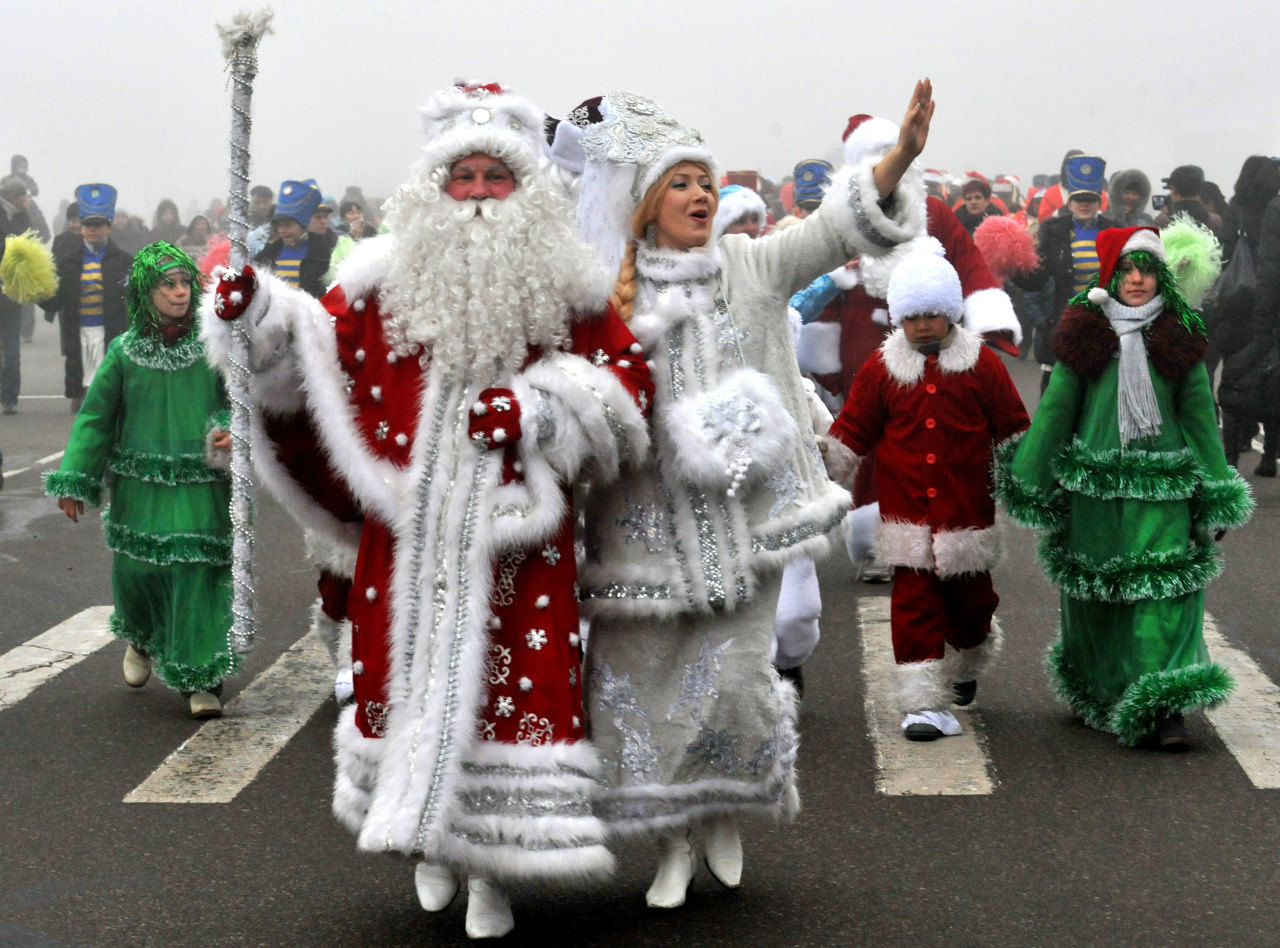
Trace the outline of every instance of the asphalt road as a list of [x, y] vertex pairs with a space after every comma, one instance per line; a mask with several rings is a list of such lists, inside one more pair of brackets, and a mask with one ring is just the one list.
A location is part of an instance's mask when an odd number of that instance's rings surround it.
[[[1003, 664], [983, 683], [977, 706], [996, 790], [983, 796], [885, 796], [875, 791], [876, 748], [867, 733], [857, 599], [887, 590], [855, 583], [843, 558], [823, 564], [824, 638], [807, 669], [799, 769], [804, 810], [796, 824], [745, 826], [746, 871], [739, 891], [725, 891], [700, 867], [687, 907], [671, 913], [645, 910], [643, 899], [655, 858], [650, 845], [626, 844], [615, 880], [583, 890], [514, 889], [517, 930], [506, 942], [587, 945], [887, 946], [1132, 945], [1273, 945], [1280, 941], [1280, 815], [1276, 791], [1257, 790], [1202, 716], [1190, 720], [1194, 749], [1183, 756], [1128, 750], [1075, 722], [1049, 692], [1041, 661], [1056, 626], [1057, 598], [1035, 566], [1033, 536], [1009, 526], [1006, 563], [995, 574], [1007, 640]], [[0, 714], [0, 946], [393, 946], [463, 944], [463, 898], [437, 917], [417, 908], [409, 862], [360, 854], [329, 814], [333, 702], [328, 700], [239, 797], [229, 804], [125, 804], [121, 801], [197, 729], [179, 696], [153, 681], [140, 691], [126, 687], [119, 672], [123, 646], [112, 642]], [[109, 560], [95, 514], [73, 525], [40, 493], [37, 473], [57, 462], [9, 477], [0, 497], [0, 655], [88, 607], [110, 603]], [[1280, 681], [1280, 652], [1274, 632], [1280, 600], [1271, 559], [1277, 546], [1280, 485], [1255, 481], [1259, 509], [1251, 525], [1226, 537], [1227, 570], [1208, 592], [1208, 606], [1231, 643], [1247, 650], [1274, 681]], [[260, 511], [262, 634], [243, 674], [227, 683], [230, 699], [304, 633], [313, 587], [297, 531], [273, 504]], [[0, 418], [6, 471], [26, 467], [62, 449], [72, 419], [64, 400], [23, 398], [18, 416]], [[54, 332], [40, 322], [35, 344], [24, 347], [26, 395], [57, 395], [62, 382]], [[1026, 397], [1036, 389], [1032, 363], [1010, 363]]]

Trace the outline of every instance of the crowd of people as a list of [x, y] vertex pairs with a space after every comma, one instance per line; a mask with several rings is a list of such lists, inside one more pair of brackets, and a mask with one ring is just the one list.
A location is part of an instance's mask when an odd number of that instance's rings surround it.
[[[686, 901], [698, 832], [712, 875], [734, 888], [744, 872], [740, 817], [795, 814], [801, 668], [818, 643], [822, 600], [814, 562], [844, 545], [865, 581], [892, 581], [891, 623], [903, 739], [926, 742], [953, 735], [1003, 642], [991, 572], [1001, 556], [995, 506], [1042, 534], [1042, 565], [1061, 592], [1062, 628], [1049, 656], [1053, 685], [1074, 714], [1128, 746], [1186, 747], [1185, 714], [1226, 701], [1233, 683], [1203, 644], [1203, 588], [1222, 567], [1215, 540], [1248, 519], [1253, 502], [1233, 466], [1263, 425], [1262, 476], [1275, 476], [1280, 421], [1272, 417], [1280, 279], [1280, 172], [1272, 158], [1249, 157], [1228, 203], [1192, 164], [1171, 171], [1161, 201], [1138, 169], [1107, 174], [1104, 158], [1071, 150], [1053, 178], [949, 176], [921, 162], [935, 108], [925, 79], [900, 123], [857, 113], [844, 128], [841, 166], [808, 158], [777, 186], [756, 172], [722, 172], [698, 133], [643, 96], [622, 92], [587, 99], [557, 119], [500, 86], [457, 83], [427, 103], [423, 161], [387, 202], [366, 201], [356, 187], [335, 202], [310, 179], [251, 189], [251, 264], [232, 269], [221, 207], [183, 224], [174, 201], [161, 201], [149, 226], [119, 210], [110, 184], [79, 186], [51, 250], [59, 289], [39, 304], [59, 325], [73, 425], [66, 455], [44, 486], [73, 521], [111, 485], [106, 527], [125, 682], [140, 688], [152, 674], [187, 697], [193, 718], [219, 715], [221, 682], [240, 667], [231, 640], [228, 369], [233, 324], [247, 328], [255, 467], [265, 487], [303, 528], [318, 583], [312, 623], [330, 648], [340, 702], [333, 811], [364, 849], [412, 855], [422, 908], [440, 912], [467, 879], [469, 936], [502, 937], [515, 925], [506, 888], [525, 879], [577, 882], [611, 872], [610, 841], [635, 834], [655, 839], [660, 860], [646, 903], [672, 909]], [[0, 182], [5, 235], [49, 240], [24, 158]], [[23, 313], [8, 299], [0, 309], [4, 412], [17, 411]], [[1030, 351], [1043, 369], [1042, 398], [1031, 420], [1006, 365]]]

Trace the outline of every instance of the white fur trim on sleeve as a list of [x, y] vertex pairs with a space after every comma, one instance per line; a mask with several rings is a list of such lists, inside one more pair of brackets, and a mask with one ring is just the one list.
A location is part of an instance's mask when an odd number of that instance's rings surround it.
[[851, 257], [856, 254], [882, 255], [897, 245], [925, 233], [926, 221], [925, 194], [920, 170], [914, 162], [900, 181], [889, 204], [893, 217], [889, 216], [881, 206], [873, 172], [877, 157], [870, 156], [857, 165], [846, 165], [836, 171], [824, 200], [817, 213], [831, 221], [847, 242]]
[[205, 440], [204, 459], [207, 466], [216, 470], [229, 471], [231, 466], [231, 453], [214, 447], [213, 443], [215, 434], [222, 429], [213, 426], [206, 433]]
[[818, 321], [802, 325], [797, 351], [797, 360], [801, 371], [816, 374], [833, 374], [841, 371], [840, 348], [842, 329], [840, 322], [828, 322]]
[[975, 291], [964, 298], [964, 310], [963, 325], [968, 329], [980, 335], [990, 332], [1007, 331], [1012, 333], [1015, 344], [1020, 344], [1022, 339], [1021, 327], [1009, 296], [1000, 288], [988, 288]]

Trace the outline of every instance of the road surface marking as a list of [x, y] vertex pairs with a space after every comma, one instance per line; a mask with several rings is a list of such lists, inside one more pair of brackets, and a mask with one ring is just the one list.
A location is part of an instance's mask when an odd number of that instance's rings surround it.
[[83, 611], [21, 645], [0, 656], [0, 711], [11, 708], [38, 687], [100, 649], [114, 638], [108, 629], [108, 620], [113, 610], [112, 606], [96, 606]]
[[56, 453], [37, 460], [34, 464], [38, 465], [43, 465], [62, 458], [65, 452], [66, 451], [60, 451]]
[[1206, 613], [1204, 621], [1204, 636], [1213, 660], [1227, 668], [1235, 678], [1237, 689], [1229, 700], [1217, 708], [1206, 712], [1207, 718], [1254, 785], [1260, 789], [1280, 788], [1280, 689], [1246, 652], [1229, 644], [1210, 614]]
[[32, 468], [28, 467], [25, 467], [19, 469], [1, 472], [6, 477], [12, 477], [26, 472]]
[[863, 672], [866, 684], [865, 707], [870, 737], [875, 748], [878, 791], [887, 795], [982, 795], [994, 793], [994, 783], [984, 744], [976, 735], [981, 721], [974, 712], [958, 708], [951, 709], [964, 729], [961, 734], [928, 742], [909, 742], [901, 732], [901, 714], [897, 709], [888, 597], [861, 597], [858, 607], [864, 655]]
[[124, 797], [124, 803], [226, 803], [232, 801], [310, 719], [333, 690], [333, 666], [326, 647], [317, 636], [310, 632], [295, 643], [224, 708], [224, 717], [210, 720], [176, 750], [144, 782]]

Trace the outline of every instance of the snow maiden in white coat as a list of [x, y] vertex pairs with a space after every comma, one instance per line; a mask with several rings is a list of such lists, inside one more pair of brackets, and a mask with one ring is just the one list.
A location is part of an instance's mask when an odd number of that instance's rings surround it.
[[854, 255], [882, 253], [921, 232], [924, 225], [918, 181], [898, 182], [924, 143], [932, 108], [927, 82], [917, 87], [900, 151], [879, 163], [839, 169], [820, 211], [784, 232], [754, 241], [738, 234], [712, 241], [716, 170], [699, 134], [676, 123], [649, 99], [617, 92], [574, 109], [585, 165], [579, 204], [580, 225], [619, 272], [613, 303], [641, 342], [654, 374], [653, 444], [647, 464], [588, 500], [585, 563], [581, 581], [584, 610], [592, 618], [587, 703], [593, 738], [606, 765], [598, 812], [616, 832], [657, 834], [662, 856], [647, 902], [660, 908], [681, 905], [692, 873], [691, 824], [704, 820], [708, 865], [722, 883], [737, 886], [743, 863], [735, 817], [748, 812], [787, 816], [797, 811], [795, 701], [769, 663], [781, 568], [796, 558], [825, 554], [849, 506], [849, 494], [828, 480], [812, 431], [785, 310], [790, 294]]

